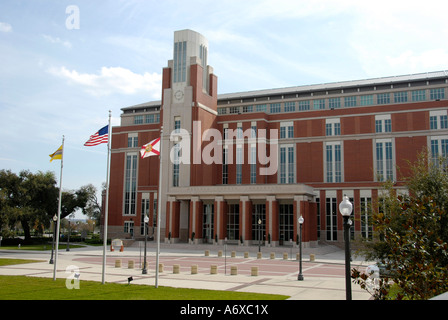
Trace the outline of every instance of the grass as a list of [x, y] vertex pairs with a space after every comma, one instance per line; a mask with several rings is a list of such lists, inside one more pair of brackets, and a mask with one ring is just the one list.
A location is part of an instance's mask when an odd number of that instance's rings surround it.
[[103, 284], [99, 282], [80, 280], [80, 289], [67, 289], [66, 284], [66, 279], [57, 279], [43, 278], [20, 276], [0, 276], [0, 288], [5, 288], [0, 291], [0, 300], [283, 300], [289, 298], [288, 296], [267, 294], [225, 291], [162, 287], [156, 288], [153, 286], [144, 285], [107, 283]]
[[[93, 281], [80, 281], [80, 289], [67, 289], [66, 284], [67, 279], [58, 279], [44, 278], [21, 276], [6, 276], [0, 275], [0, 300], [284, 300], [290, 296], [240, 292], [209, 290], [163, 287], [156, 288], [153, 286], [144, 285], [107, 283], [103, 284]], [[38, 262], [42, 262], [38, 260], [12, 259], [0, 259], [0, 266]]]
[[[43, 251], [47, 250], [47, 251], [52, 249], [52, 244], [31, 244], [29, 245], [21, 245], [21, 247], [16, 246], [1, 246], [0, 249], [7, 250], [28, 250]], [[63, 244], [59, 244], [58, 249], [59, 250], [65, 250], [67, 246], [65, 243]], [[78, 248], [85, 247], [84, 245], [80, 245], [70, 244], [69, 247], [72, 248]]]

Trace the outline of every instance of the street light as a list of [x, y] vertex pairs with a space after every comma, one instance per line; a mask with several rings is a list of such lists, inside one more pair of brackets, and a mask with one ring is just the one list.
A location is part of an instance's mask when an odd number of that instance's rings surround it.
[[300, 228], [299, 243], [300, 260], [299, 265], [299, 271], [298, 280], [300, 281], [304, 280], [304, 278], [302, 272], [302, 226], [304, 222], [304, 219], [301, 215], [298, 220]]
[[146, 260], [147, 244], [147, 225], [149, 221], [149, 218], [146, 214], [144, 220], [145, 239], [144, 254], [144, 258], [142, 274], [147, 274], [147, 264]]
[[261, 252], [261, 224], [262, 222], [260, 218], [258, 220], [258, 229], [259, 245], [259, 251], [257, 252]]
[[352, 300], [351, 288], [350, 273], [350, 250], [349, 235], [351, 222], [349, 218], [353, 210], [353, 206], [348, 197], [344, 195], [343, 199], [339, 205], [339, 210], [344, 220], [344, 231], [345, 253], [345, 260], [346, 294], [346, 300]]
[[53, 234], [52, 246], [51, 257], [49, 263], [49, 264], [53, 264], [53, 256], [54, 248], [54, 244], [56, 233], [56, 227], [57, 215], [55, 214], [52, 219], [54, 223]]

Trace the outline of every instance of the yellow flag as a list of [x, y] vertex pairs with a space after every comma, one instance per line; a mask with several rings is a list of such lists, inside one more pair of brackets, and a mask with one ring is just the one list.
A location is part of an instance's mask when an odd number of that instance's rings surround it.
[[58, 159], [62, 159], [63, 148], [62, 144], [54, 153], [49, 155], [51, 157], [50, 162], [53, 160]]

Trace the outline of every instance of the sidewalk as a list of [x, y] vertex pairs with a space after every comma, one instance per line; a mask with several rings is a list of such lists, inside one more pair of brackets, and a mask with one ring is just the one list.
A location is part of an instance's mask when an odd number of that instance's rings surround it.
[[[302, 252], [302, 267], [303, 281], [297, 281], [299, 263], [296, 259], [297, 248], [273, 248], [261, 247], [262, 259], [257, 259], [258, 247], [225, 246], [176, 244], [162, 244], [158, 262], [165, 266], [160, 270], [158, 282], [159, 286], [252, 292], [288, 295], [294, 300], [345, 300], [345, 278], [344, 251], [334, 246], [321, 246], [317, 248], [305, 248]], [[147, 243], [147, 274], [142, 274], [140, 264], [143, 259], [143, 246], [125, 247], [123, 252], [106, 250], [107, 259], [105, 275], [106, 282], [127, 283], [129, 276], [133, 278], [132, 285], [155, 285], [155, 269], [156, 243]], [[103, 247], [89, 247], [72, 249], [68, 252], [60, 249], [57, 261], [57, 278], [66, 278], [71, 275], [70, 269], [76, 268], [80, 275], [80, 284], [82, 289], [82, 280], [101, 281], [102, 273]], [[0, 249], [0, 258], [17, 258], [43, 260], [45, 262], [0, 267], [0, 275], [22, 275], [52, 278], [54, 265], [48, 263], [51, 252], [37, 252], [21, 250], [4, 250]], [[367, 300], [372, 297], [364, 290], [352, 283], [352, 295], [354, 300]], [[351, 267], [360, 266], [363, 270], [369, 263], [354, 258]], [[253, 265], [259, 268], [258, 276], [252, 276], [250, 272]], [[230, 266], [237, 266], [238, 275], [230, 275]], [[180, 264], [180, 273], [173, 274], [173, 264]], [[191, 274], [191, 265], [198, 265], [198, 274]], [[210, 274], [211, 265], [217, 265], [218, 274]], [[115, 267], [116, 260], [121, 260], [121, 267]], [[283, 252], [288, 253], [288, 260], [283, 260]], [[315, 254], [315, 261], [310, 261], [310, 253]], [[129, 268], [128, 263], [131, 259], [135, 267]], [[223, 250], [223, 256], [218, 258], [218, 250]], [[231, 251], [236, 251], [236, 257], [231, 257]], [[249, 252], [249, 258], [244, 258], [244, 252]], [[275, 253], [275, 259], [270, 258], [271, 251]], [[205, 250], [209, 250], [210, 255], [205, 257]]]

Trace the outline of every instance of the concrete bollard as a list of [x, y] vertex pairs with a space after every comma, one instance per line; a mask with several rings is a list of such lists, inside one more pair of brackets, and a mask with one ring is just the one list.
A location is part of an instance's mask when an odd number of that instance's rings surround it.
[[198, 272], [198, 265], [192, 265], [191, 268], [191, 274], [197, 274]]
[[310, 254], [310, 261], [313, 261], [311, 262], [315, 261], [315, 254]]
[[257, 254], [257, 259], [262, 259], [262, 254], [263, 253], [259, 252]]
[[288, 254], [289, 253], [285, 252], [283, 254], [283, 260], [288, 260]]
[[174, 264], [173, 267], [173, 274], [179, 274], [180, 270], [180, 265], [178, 264]]
[[238, 274], [238, 270], [237, 266], [231, 266], [230, 276], [231, 275], [236, 275]]
[[244, 252], [244, 258], [249, 258], [249, 252]]
[[133, 269], [134, 267], [134, 260], [129, 260], [128, 263], [128, 269]]
[[300, 253], [296, 253], [296, 260], [299, 261], [300, 259]]
[[209, 250], [205, 250], [205, 256], [209, 257], [208, 256], [210, 255], [210, 251]]
[[222, 257], [223, 256], [223, 252], [224, 251], [220, 250], [218, 252], [218, 257]]
[[252, 267], [251, 268], [251, 276], [258, 276], [258, 267], [254, 266]]
[[211, 265], [210, 272], [210, 274], [217, 274], [217, 265]]
[[236, 257], [236, 252], [234, 251], [231, 252], [231, 257]]
[[159, 263], [159, 272], [163, 272], [164, 270], [164, 264], [160, 263]]
[[270, 254], [270, 259], [275, 259], [275, 254], [276, 253], [272, 252]]
[[115, 267], [117, 268], [121, 268], [122, 264], [122, 263], [121, 259], [116, 259], [115, 262]]

